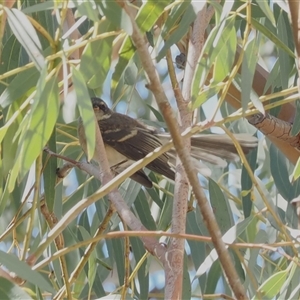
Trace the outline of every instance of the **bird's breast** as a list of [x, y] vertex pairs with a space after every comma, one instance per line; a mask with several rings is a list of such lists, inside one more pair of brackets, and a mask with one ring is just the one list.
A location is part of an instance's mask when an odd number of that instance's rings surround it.
[[123, 162], [128, 160], [125, 156], [120, 153], [110, 146], [106, 144], [105, 143], [105, 148], [107, 157], [110, 167], [112, 167], [122, 163]]

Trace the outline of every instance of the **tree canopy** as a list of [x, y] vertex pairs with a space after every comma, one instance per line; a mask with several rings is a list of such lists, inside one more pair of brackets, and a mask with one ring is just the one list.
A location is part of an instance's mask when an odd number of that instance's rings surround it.
[[[298, 299], [300, 294], [299, 282], [300, 268], [298, 257], [300, 173], [299, 159], [299, 78], [300, 34], [298, 30], [300, 5], [297, 1], [240, 1], [102, 0], [79, 1], [5, 0], [0, 2], [0, 150], [0, 299], [268, 299]], [[166, 143], [119, 174], [112, 174], [108, 166], [101, 135], [95, 121], [90, 97], [101, 97], [112, 110], [130, 116], [164, 135], [171, 134]], [[220, 134], [226, 134], [235, 146], [240, 159], [229, 162], [223, 167], [204, 162], [211, 175], [205, 177], [194, 170], [197, 165], [190, 157], [190, 140], [198, 134], [216, 134], [221, 146], [210, 150], [213, 154], [222, 147]], [[144, 168], [154, 186], [148, 189], [129, 177], [167, 151], [175, 154], [176, 174], [175, 182]], [[243, 152], [236, 134], [258, 137], [258, 146], [247, 154]], [[83, 153], [78, 139], [77, 128], [79, 116], [82, 120], [87, 139], [87, 154]]]

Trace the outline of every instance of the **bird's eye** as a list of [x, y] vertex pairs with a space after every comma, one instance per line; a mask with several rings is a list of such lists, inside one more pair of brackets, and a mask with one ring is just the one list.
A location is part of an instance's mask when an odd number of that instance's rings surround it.
[[103, 112], [104, 111], [106, 110], [106, 105], [104, 103], [100, 103], [102, 104], [99, 104], [99, 110], [100, 108]]

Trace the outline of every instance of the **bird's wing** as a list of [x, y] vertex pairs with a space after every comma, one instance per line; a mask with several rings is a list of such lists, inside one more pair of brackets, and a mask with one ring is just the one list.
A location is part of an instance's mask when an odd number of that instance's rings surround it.
[[[112, 131], [103, 130], [106, 128], [104, 121], [102, 121], [99, 123], [103, 139], [104, 142], [129, 159], [136, 161], [145, 157], [146, 155], [162, 145], [159, 139], [149, 130], [143, 126], [141, 126], [137, 122], [135, 127], [131, 126], [127, 126], [123, 124], [123, 126], [115, 126]], [[174, 171], [170, 167], [168, 162], [169, 158], [167, 154], [163, 154], [146, 166], [153, 171], [163, 175], [169, 178], [174, 180], [175, 176]]]

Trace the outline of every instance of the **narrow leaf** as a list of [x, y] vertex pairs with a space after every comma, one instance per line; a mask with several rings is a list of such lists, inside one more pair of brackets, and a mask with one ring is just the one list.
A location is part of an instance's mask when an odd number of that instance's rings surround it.
[[295, 58], [295, 54], [293, 52], [288, 46], [288, 45], [283, 42], [280, 38], [269, 30], [268, 29], [267, 27], [257, 21], [256, 19], [252, 18], [251, 21], [252, 26], [263, 34], [279, 48], [286, 52], [291, 58]]
[[234, 225], [233, 219], [232, 212], [227, 198], [224, 197], [224, 195], [221, 190], [217, 183], [210, 178], [209, 179], [209, 185], [210, 201], [217, 221], [222, 234], [223, 234], [232, 227], [233, 223]]
[[21, 288], [10, 281], [4, 278], [0, 278], [0, 299], [11, 299], [18, 300], [27, 299], [25, 300], [33, 299]]
[[294, 118], [293, 123], [291, 134], [292, 136], [296, 136], [300, 131], [300, 102], [298, 99], [296, 102], [296, 114]]
[[54, 293], [54, 291], [52, 287], [49, 282], [44, 279], [38, 272], [31, 269], [25, 262], [21, 261], [15, 256], [11, 254], [9, 254], [0, 250], [0, 263], [4, 265], [10, 272], [14, 272], [15, 273], [21, 278], [37, 286], [43, 290], [48, 291]]
[[126, 37], [124, 40], [119, 52], [119, 59], [114, 72], [112, 76], [112, 81], [111, 85], [114, 92], [116, 91], [117, 86], [127, 67], [130, 61], [133, 57], [135, 53], [135, 48], [130, 38]]
[[296, 165], [293, 171], [293, 181], [294, 181], [300, 177], [300, 156], [297, 161]]
[[35, 64], [36, 68], [40, 71], [42, 70], [45, 64], [45, 59], [42, 53], [42, 47], [36, 32], [34, 28], [24, 13], [17, 9], [9, 9], [5, 7], [4, 8], [7, 14], [9, 24], [15, 36], [25, 49], [31, 59]]
[[85, 16], [89, 18], [91, 20], [95, 22], [99, 21], [99, 14], [95, 8], [96, 6], [95, 2], [93, 0], [85, 1], [77, 0], [73, 0], [74, 4], [77, 6], [78, 12], [80, 16]]
[[[56, 190], [55, 188], [57, 176], [56, 177], [57, 163], [57, 158], [55, 157], [49, 157], [44, 151], [43, 156], [43, 166], [46, 162], [46, 164], [44, 167], [43, 177], [44, 179], [44, 186], [45, 198], [47, 205], [48, 208], [50, 212], [53, 212], [54, 206], [55, 196]], [[51, 151], [56, 152], [56, 132], [54, 129], [48, 143], [48, 146]]]
[[9, 191], [12, 192], [17, 176], [19, 175], [21, 180], [25, 176], [49, 139], [53, 130], [59, 111], [58, 87], [56, 78], [52, 78], [45, 84], [45, 76], [47, 68], [45, 67], [38, 84], [37, 85], [37, 92], [35, 100], [28, 115], [23, 118], [20, 128], [21, 131], [20, 140], [15, 163], [11, 171], [11, 175], [9, 185]]
[[172, 1], [168, 0], [162, 0], [158, 1], [154, 0], [147, 0], [149, 1], [145, 2], [139, 10], [139, 12], [136, 18], [136, 21], [142, 33], [144, 33], [152, 28], [158, 19], [164, 11], [165, 7]]
[[[105, 81], [108, 72], [111, 66], [111, 57], [113, 37], [109, 37], [104, 39], [95, 41], [87, 45], [83, 53], [80, 64], [80, 71], [89, 88], [94, 89], [98, 89], [102, 90], [103, 84]], [[101, 23], [101, 30], [105, 31], [109, 31], [111, 24], [108, 20]]]
[[279, 192], [287, 201], [291, 201], [293, 197], [293, 187], [290, 182], [289, 180], [289, 176], [286, 163], [286, 159], [280, 151], [272, 144], [270, 147], [270, 163], [271, 173], [274, 179], [274, 181]]
[[130, 18], [123, 8], [122, 10], [121, 5], [118, 5], [116, 1], [107, 0], [104, 0], [100, 1], [96, 1], [97, 6], [99, 7], [103, 15], [114, 24], [117, 28], [118, 29], [124, 29], [127, 34], [130, 35], [132, 34], [132, 24]]
[[[242, 198], [244, 217], [246, 218], [250, 216], [253, 204], [251, 198], [251, 191], [253, 184], [253, 183], [245, 167], [243, 165], [241, 179]], [[253, 150], [246, 156], [246, 157], [250, 166], [252, 171], [254, 172], [256, 166], [257, 156], [258, 149], [257, 148]], [[242, 193], [246, 191], [246, 194]]]
[[178, 26], [170, 35], [166, 36], [164, 45], [160, 51], [159, 52], [157, 57], [157, 61], [159, 61], [164, 57], [165, 57], [167, 50], [173, 45], [178, 42], [185, 36], [189, 29], [190, 24], [195, 20], [196, 16], [196, 15], [191, 5], [190, 5], [185, 12]]
[[59, 111], [58, 87], [57, 83], [56, 78], [51, 78], [46, 84], [41, 94], [39, 99], [35, 99], [37, 104], [34, 110], [31, 111], [30, 120], [23, 139], [22, 138], [20, 153], [21, 158], [20, 173], [21, 178], [27, 173], [35, 159], [36, 159], [49, 139], [53, 130]]
[[220, 23], [220, 25], [214, 28], [211, 32], [204, 46], [199, 59], [198, 62], [192, 84], [192, 100], [195, 101], [199, 92], [199, 88], [203, 87], [208, 74], [212, 66], [213, 65], [218, 54], [221, 53], [222, 49], [227, 46], [227, 41], [230, 35], [229, 35], [234, 25], [235, 21], [235, 17], [231, 17]]
[[275, 19], [273, 14], [268, 4], [268, 1], [261, 1], [260, 0], [256, 1], [256, 2], [265, 15], [271, 22], [275, 27]]
[[258, 49], [256, 45], [257, 41], [254, 37], [252, 40], [247, 43], [245, 50], [245, 54], [243, 59], [241, 79], [242, 79], [241, 85], [242, 95], [242, 107], [244, 112], [247, 109], [249, 101], [251, 100], [254, 106], [262, 113], [264, 113], [264, 109], [262, 104], [254, 94], [252, 90], [252, 84], [256, 68], [256, 64], [258, 57]]
[[278, 294], [286, 279], [289, 272], [288, 270], [283, 270], [285, 271], [281, 271], [274, 274], [269, 278], [259, 287], [258, 291], [264, 295], [264, 297], [268, 297], [266, 298], [271, 299], [274, 297]]
[[9, 105], [14, 101], [19, 98], [23, 96], [27, 93], [29, 89], [37, 85], [37, 81], [38, 81], [40, 75], [38, 71], [34, 68], [32, 68], [20, 73], [11, 81], [9, 85], [0, 96], [0, 105], [3, 109]]
[[95, 150], [95, 135], [96, 133], [94, 111], [93, 113], [92, 105], [88, 91], [83, 77], [81, 73], [77, 69], [73, 67], [72, 70], [72, 76], [75, 90], [77, 98], [77, 103], [80, 115], [82, 119], [83, 124], [86, 135], [87, 143], [87, 157], [89, 161], [93, 158]]

